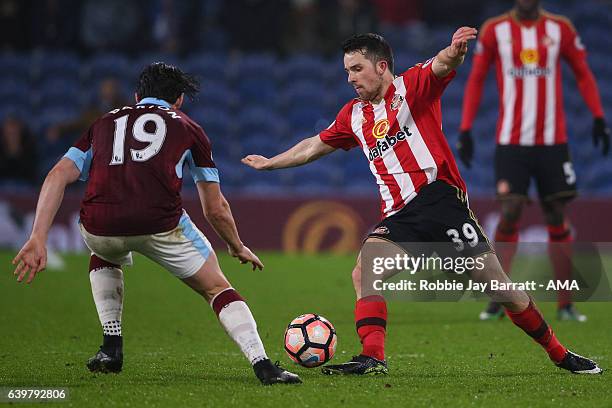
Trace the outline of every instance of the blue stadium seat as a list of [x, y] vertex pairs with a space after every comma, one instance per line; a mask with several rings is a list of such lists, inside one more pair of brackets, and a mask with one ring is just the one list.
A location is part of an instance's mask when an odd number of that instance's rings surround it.
[[[221, 53], [227, 51], [229, 41], [227, 32], [222, 29], [218, 29], [214, 27], [206, 27], [201, 31], [198, 39], [200, 43], [200, 48], [202, 51], [209, 52], [213, 51]], [[202, 4], [209, 4], [215, 1], [206, 1]]]
[[443, 122], [444, 126], [443, 129], [447, 136], [451, 134], [456, 134], [460, 125], [462, 109], [460, 103], [454, 102], [456, 103], [443, 103], [442, 112]]
[[327, 81], [327, 86], [333, 88], [339, 83], [347, 83], [347, 74], [344, 70], [343, 60], [340, 56], [327, 60], [325, 71], [326, 69], [325, 76]]
[[51, 126], [59, 124], [73, 119], [79, 114], [75, 106], [61, 106], [63, 107], [55, 106], [43, 106], [38, 115], [39, 121], [39, 130], [44, 130]]
[[233, 120], [225, 110], [213, 107], [207, 108], [195, 108], [191, 110], [189, 116], [204, 129], [206, 133], [210, 135], [211, 138], [226, 137], [229, 132], [230, 134], [230, 126]]
[[222, 81], [226, 79], [228, 70], [229, 70], [227, 57], [225, 54], [207, 53], [208, 54], [194, 55], [186, 59], [181, 67], [184, 71], [198, 76], [203, 81]]
[[241, 99], [245, 101], [248, 104], [258, 103], [268, 106], [275, 105], [278, 100], [278, 85], [277, 81], [269, 77], [261, 76], [262, 77], [249, 76], [240, 79], [237, 84], [237, 90], [239, 91]]
[[306, 129], [311, 128], [313, 129], [313, 134], [323, 129], [331, 123], [333, 119], [330, 120], [326, 115], [324, 109], [314, 106], [304, 106], [302, 107], [297, 107], [289, 111], [287, 116], [291, 127], [294, 128]]
[[444, 92], [442, 98], [443, 107], [445, 108], [449, 106], [461, 106], [463, 100], [463, 96], [465, 91], [465, 87], [464, 84], [453, 81], [449, 85]]
[[352, 86], [345, 81], [342, 81], [331, 88], [327, 98], [328, 103], [327, 107], [328, 111], [334, 112], [334, 115], [348, 102], [357, 97], [356, 93]]
[[186, 105], [195, 105], [199, 107], [216, 107], [227, 110], [237, 107], [240, 100], [238, 94], [227, 86], [224, 82], [212, 81], [203, 81], [201, 84], [201, 90], [193, 102], [189, 101]]
[[246, 134], [240, 134], [240, 137], [237, 142], [241, 145], [241, 152], [243, 155], [250, 154], [260, 154], [266, 156], [276, 155], [281, 152], [281, 148], [282, 136], [272, 132], [259, 131]]
[[29, 55], [9, 53], [2, 53], [0, 56], [0, 77], [4, 80], [9, 80], [28, 81], [30, 77], [31, 63], [31, 59]]
[[296, 54], [289, 58], [280, 68], [280, 76], [286, 83], [288, 85], [295, 81], [310, 81], [317, 82], [321, 84], [329, 78], [328, 69], [328, 64], [322, 59], [315, 56], [304, 54]]
[[78, 105], [82, 100], [83, 102], [84, 95], [81, 84], [74, 78], [50, 78], [39, 85], [37, 101], [39, 105]]
[[125, 56], [118, 54], [99, 54], [90, 59], [87, 64], [85, 71], [89, 79], [95, 81], [103, 78], [110, 77], [128, 80], [135, 81], [136, 71], [143, 68], [135, 66], [136, 64], [131, 63]]
[[29, 104], [31, 100], [31, 86], [28, 81], [8, 78], [0, 78], [0, 100], [6, 102], [22, 105]]
[[253, 78], [258, 79], [276, 80], [276, 76], [280, 69], [278, 61], [276, 57], [270, 54], [261, 53], [263, 54], [245, 54], [231, 61], [228, 65], [228, 72], [230, 77], [240, 81]]
[[311, 194], [330, 193], [340, 186], [343, 179], [339, 169], [328, 161], [320, 161], [304, 166], [295, 168], [291, 173], [291, 179], [286, 180], [287, 186], [291, 186], [293, 191], [300, 194]]
[[299, 107], [306, 107], [315, 105], [322, 107], [329, 105], [329, 94], [325, 86], [320, 81], [308, 80], [302, 80], [300, 81], [292, 81], [288, 83], [283, 87], [283, 91], [278, 99], [280, 109], [289, 110]]
[[404, 52], [399, 52], [394, 55], [394, 65], [395, 65], [394, 69], [395, 73], [399, 75], [404, 72], [411, 67], [420, 62], [424, 61], [423, 57], [419, 53], [412, 52], [402, 51]]
[[40, 80], [45, 80], [53, 78], [78, 80], [80, 78], [83, 65], [79, 57], [73, 53], [61, 52], [37, 52], [32, 58], [32, 75]]
[[284, 134], [287, 130], [287, 123], [283, 116], [281, 116], [274, 110], [267, 107], [248, 107], [240, 111], [236, 112], [237, 118], [234, 120], [241, 135], [242, 134], [250, 134], [254, 132], [266, 132], [274, 134]]
[[378, 191], [378, 187], [376, 187], [376, 180], [370, 170], [368, 161], [363, 157], [363, 153], [357, 147], [348, 153], [340, 152], [335, 153], [340, 156], [343, 160], [341, 164], [341, 169], [339, 172], [342, 176], [344, 180], [343, 184], [343, 188], [355, 193], [359, 193], [361, 191]]
[[0, 105], [0, 122], [5, 120], [4, 119], [9, 116], [13, 116], [18, 118], [22, 120], [28, 120], [28, 126], [31, 126], [31, 123], [37, 121], [37, 116], [31, 114], [32, 112], [29, 104], [17, 103], [13, 100], [11, 101], [6, 101]]
[[610, 67], [608, 54], [604, 53], [591, 53], [588, 57], [589, 64], [593, 72], [600, 73], [609, 72], [609, 67]]
[[280, 172], [263, 172], [252, 169], [242, 164], [238, 164], [241, 166], [242, 186], [241, 190], [246, 193], [258, 195], [265, 195], [281, 191], [283, 186], [283, 174]]
[[231, 160], [219, 158], [215, 158], [215, 163], [219, 171], [220, 184], [225, 191], [227, 187], [235, 189], [242, 187], [245, 183], [245, 170], [244, 165], [234, 160]]

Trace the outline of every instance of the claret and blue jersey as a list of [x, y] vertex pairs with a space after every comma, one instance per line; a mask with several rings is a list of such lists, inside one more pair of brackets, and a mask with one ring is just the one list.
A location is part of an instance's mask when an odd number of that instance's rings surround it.
[[173, 109], [166, 101], [154, 98], [144, 98], [136, 105], [117, 108], [98, 119], [76, 142], [68, 151], [64, 157], [72, 160], [81, 173], [80, 180], [87, 181], [86, 193], [81, 206], [80, 218], [83, 225], [90, 233], [103, 236], [120, 236], [153, 234], [171, 230], [176, 227], [182, 214], [182, 203], [180, 195], [183, 178], [183, 165], [187, 164], [194, 181], [219, 182], [218, 171], [212, 158], [211, 143], [202, 128], [181, 111]]

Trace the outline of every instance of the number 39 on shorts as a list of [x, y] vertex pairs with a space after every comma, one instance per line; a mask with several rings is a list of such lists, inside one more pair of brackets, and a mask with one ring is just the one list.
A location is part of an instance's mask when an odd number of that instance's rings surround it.
[[460, 230], [452, 228], [447, 230], [446, 234], [451, 240], [455, 245], [455, 249], [460, 252], [464, 250], [466, 242], [472, 248], [478, 244], [479, 240], [478, 234], [476, 230], [470, 223], [466, 222], [462, 226]]

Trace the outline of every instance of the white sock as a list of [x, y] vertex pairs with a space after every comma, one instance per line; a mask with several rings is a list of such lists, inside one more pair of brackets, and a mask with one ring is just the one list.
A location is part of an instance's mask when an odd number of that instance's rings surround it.
[[224, 297], [228, 303], [214, 305], [216, 300], [221, 299], [219, 295], [223, 293], [227, 296], [231, 290], [238, 298], [239, 296], [233, 288], [229, 288], [214, 297], [211, 302], [212, 308], [219, 307], [218, 317], [221, 324], [230, 337], [234, 340], [250, 363], [253, 365], [258, 362], [268, 358], [261, 340], [257, 331], [257, 326], [253, 316], [247, 304], [242, 300], [228, 299], [225, 295]]
[[121, 336], [121, 321], [123, 302], [123, 274], [121, 269], [110, 267], [100, 267], [89, 273], [93, 297], [101, 324], [103, 328], [104, 335], [108, 335]]

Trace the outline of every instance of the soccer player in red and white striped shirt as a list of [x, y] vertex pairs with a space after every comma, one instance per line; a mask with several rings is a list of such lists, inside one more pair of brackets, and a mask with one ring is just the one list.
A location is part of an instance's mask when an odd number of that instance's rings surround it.
[[[469, 40], [476, 38], [476, 29], [462, 26], [453, 36], [451, 44], [425, 63], [418, 64], [397, 76], [393, 74], [393, 55], [390, 47], [381, 36], [374, 34], [356, 35], [343, 44], [345, 71], [358, 96], [344, 105], [331, 125], [319, 134], [304, 140], [288, 150], [272, 158], [255, 155], [246, 156], [242, 162], [258, 170], [270, 170], [304, 165], [340, 148], [347, 150], [358, 146], [362, 150], [379, 187], [383, 220], [375, 226], [365, 241], [352, 274], [356, 294], [355, 323], [363, 348], [360, 354], [347, 363], [323, 367], [324, 374], [387, 374], [384, 350], [387, 315], [386, 303], [380, 292], [372, 291], [371, 279], [373, 270], [369, 270], [367, 260], [362, 266], [361, 257], [368, 258], [367, 252], [379, 251], [376, 256], [393, 256], [398, 250], [395, 244], [445, 242], [450, 250], [468, 257], [478, 256], [483, 260], [484, 269], [469, 276], [478, 282], [510, 282], [467, 204], [466, 188], [441, 128], [441, 111], [440, 98], [445, 88], [455, 75], [454, 69], [463, 62]], [[551, 359], [559, 366], [573, 372], [596, 373], [601, 371], [594, 362], [571, 352], [561, 345], [527, 294], [522, 290], [488, 292], [505, 306], [511, 319], [544, 347]]]
[[[576, 195], [576, 178], [569, 155], [566, 126], [562, 100], [561, 58], [568, 62], [576, 77], [579, 89], [594, 118], [593, 137], [596, 146], [601, 143], [604, 156], [609, 150], [609, 130], [605, 125], [604, 114], [595, 80], [587, 64], [585, 48], [571, 22], [564, 17], [548, 13], [540, 8], [538, 0], [517, 0], [514, 8], [509, 12], [486, 21], [481, 29], [474, 56], [472, 70], [465, 90], [458, 148], [459, 156], [466, 166], [470, 167], [473, 154], [473, 144], [470, 132], [477, 111], [488, 69], [494, 64], [499, 91], [499, 111], [495, 165], [497, 192], [501, 202], [502, 215], [496, 231], [495, 241], [509, 243], [497, 249], [505, 270], [509, 272], [518, 239], [517, 227], [524, 204], [527, 200], [530, 179], [535, 179], [549, 234], [549, 252], [557, 279], [565, 280], [570, 277], [571, 263], [567, 261], [571, 255], [570, 247], [572, 238], [564, 212], [565, 205]], [[559, 290], [558, 317], [565, 320], [585, 321], [586, 317], [576, 311], [572, 304], [569, 291]], [[485, 321], [503, 314], [500, 305], [492, 303], [479, 317]]]

